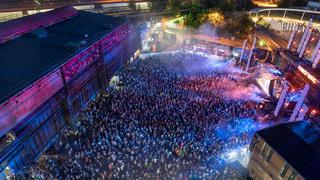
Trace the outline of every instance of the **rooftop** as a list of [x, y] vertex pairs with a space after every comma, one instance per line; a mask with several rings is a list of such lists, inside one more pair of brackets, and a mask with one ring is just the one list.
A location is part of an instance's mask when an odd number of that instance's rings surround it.
[[[0, 45], [0, 52], [1, 56], [0, 65], [0, 85], [1, 89], [0, 94], [0, 103], [5, 101], [41, 77], [65, 62], [84, 48], [87, 47], [94, 42], [100, 37], [108, 33], [125, 22], [126, 20], [122, 18], [82, 11], [78, 11], [77, 15], [65, 20], [41, 29], [37, 29]], [[76, 48], [79, 44], [83, 44], [79, 48]]]
[[320, 130], [314, 123], [303, 121], [296, 122], [285, 123], [257, 131], [257, 134], [265, 140], [273, 149], [295, 169], [298, 173], [306, 179], [320, 179], [320, 173], [318, 173], [318, 169], [320, 166]]

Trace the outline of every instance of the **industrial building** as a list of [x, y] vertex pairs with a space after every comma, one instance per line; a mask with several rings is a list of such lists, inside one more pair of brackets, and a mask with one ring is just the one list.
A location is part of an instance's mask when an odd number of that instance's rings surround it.
[[59, 136], [59, 132], [67, 126], [73, 127], [77, 121], [78, 113], [92, 100], [104, 92], [114, 72], [134, 58], [140, 47], [140, 34], [136, 27], [125, 18], [108, 16], [100, 14], [76, 10], [69, 6], [5, 22], [0, 24], [0, 52], [1, 56], [0, 67], [0, 80], [1, 84], [0, 99], [0, 175], [7, 169], [16, 173], [35, 163], [41, 155], [52, 143]]
[[306, 121], [298, 121], [281, 124], [257, 131], [254, 136], [249, 148], [251, 153], [248, 169], [252, 178], [255, 179], [275, 179], [300, 180], [304, 179], [313, 180], [320, 179], [320, 175], [317, 170], [320, 165], [320, 130], [316, 124]]

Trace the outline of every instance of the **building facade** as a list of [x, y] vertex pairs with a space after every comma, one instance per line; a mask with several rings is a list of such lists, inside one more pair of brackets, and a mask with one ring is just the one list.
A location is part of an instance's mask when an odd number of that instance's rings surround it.
[[[136, 58], [135, 52], [140, 49], [140, 38], [138, 29], [125, 19], [110, 17], [99, 14], [77, 11], [71, 7], [65, 7], [52, 11], [48, 14], [42, 13], [32, 16], [42, 29], [48, 32], [48, 37], [44, 39], [33, 39], [32, 42], [41, 43], [42, 47], [49, 44], [61, 50], [62, 57], [52, 54], [44, 52], [44, 56], [39, 63], [48, 55], [48, 60], [52, 56], [63, 59], [53, 65], [50, 62], [43, 67], [42, 75], [34, 78], [25, 85], [19, 87], [17, 92], [4, 99], [0, 105], [0, 172], [9, 169], [15, 173], [36, 162], [44, 151], [48, 148], [59, 135], [60, 132], [67, 126], [75, 126], [79, 112], [87, 105], [90, 100], [95, 99], [99, 94], [104, 92], [114, 72], [134, 58]], [[0, 52], [2, 47], [6, 47], [29, 38], [31, 32], [40, 27], [33, 28], [31, 23], [21, 24], [32, 27], [28, 30], [17, 36], [6, 39], [3, 35], [0, 39], [5, 44], [0, 44]], [[20, 18], [15, 23], [19, 25], [26, 19]], [[72, 16], [65, 15], [61, 12], [71, 12]], [[70, 41], [70, 37], [77, 39], [76, 43]], [[64, 29], [69, 30], [71, 34], [64, 34]], [[49, 21], [58, 17], [59, 20], [54, 22]], [[47, 18], [45, 22], [41, 22], [43, 17]], [[4, 31], [0, 23], [0, 32]], [[11, 28], [15, 30], [17, 26]]]
[[319, 179], [320, 176], [316, 169], [320, 163], [319, 152], [320, 131], [313, 124], [305, 121], [286, 123], [275, 126], [258, 131], [253, 138], [249, 148], [250, 148], [251, 155], [248, 167], [250, 175], [253, 179], [268, 179], [272, 180], [279, 179], [293, 180], [312, 179]]

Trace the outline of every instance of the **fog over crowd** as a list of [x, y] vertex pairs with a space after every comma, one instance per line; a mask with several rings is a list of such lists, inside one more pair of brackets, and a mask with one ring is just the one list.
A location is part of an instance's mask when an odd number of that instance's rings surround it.
[[64, 130], [55, 145], [57, 150], [55, 154], [45, 156], [45, 164], [41, 166], [38, 164], [28, 169], [25, 174], [18, 176], [22, 178], [39, 177], [43, 179], [196, 179], [233, 179], [235, 175], [226, 170], [226, 163], [220, 158], [221, 154], [231, 149], [248, 145], [255, 128], [250, 124], [254, 124], [257, 118], [254, 108], [248, 102], [256, 99], [251, 94], [257, 94], [256, 88], [240, 79], [242, 71], [232, 69], [230, 64], [222, 61], [218, 62], [199, 56], [181, 52], [173, 53], [152, 55], [136, 61], [120, 70], [116, 75], [120, 80], [117, 85], [108, 87], [107, 92], [94, 101], [80, 114], [79, 121], [74, 129], [68, 128]]

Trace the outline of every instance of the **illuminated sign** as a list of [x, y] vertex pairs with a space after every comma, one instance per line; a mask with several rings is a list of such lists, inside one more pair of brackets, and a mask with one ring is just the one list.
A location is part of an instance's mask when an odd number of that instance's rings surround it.
[[299, 65], [298, 68], [299, 71], [301, 72], [310, 80], [315, 84], [319, 83], [317, 82], [319, 81], [306, 70], [302, 67]]

